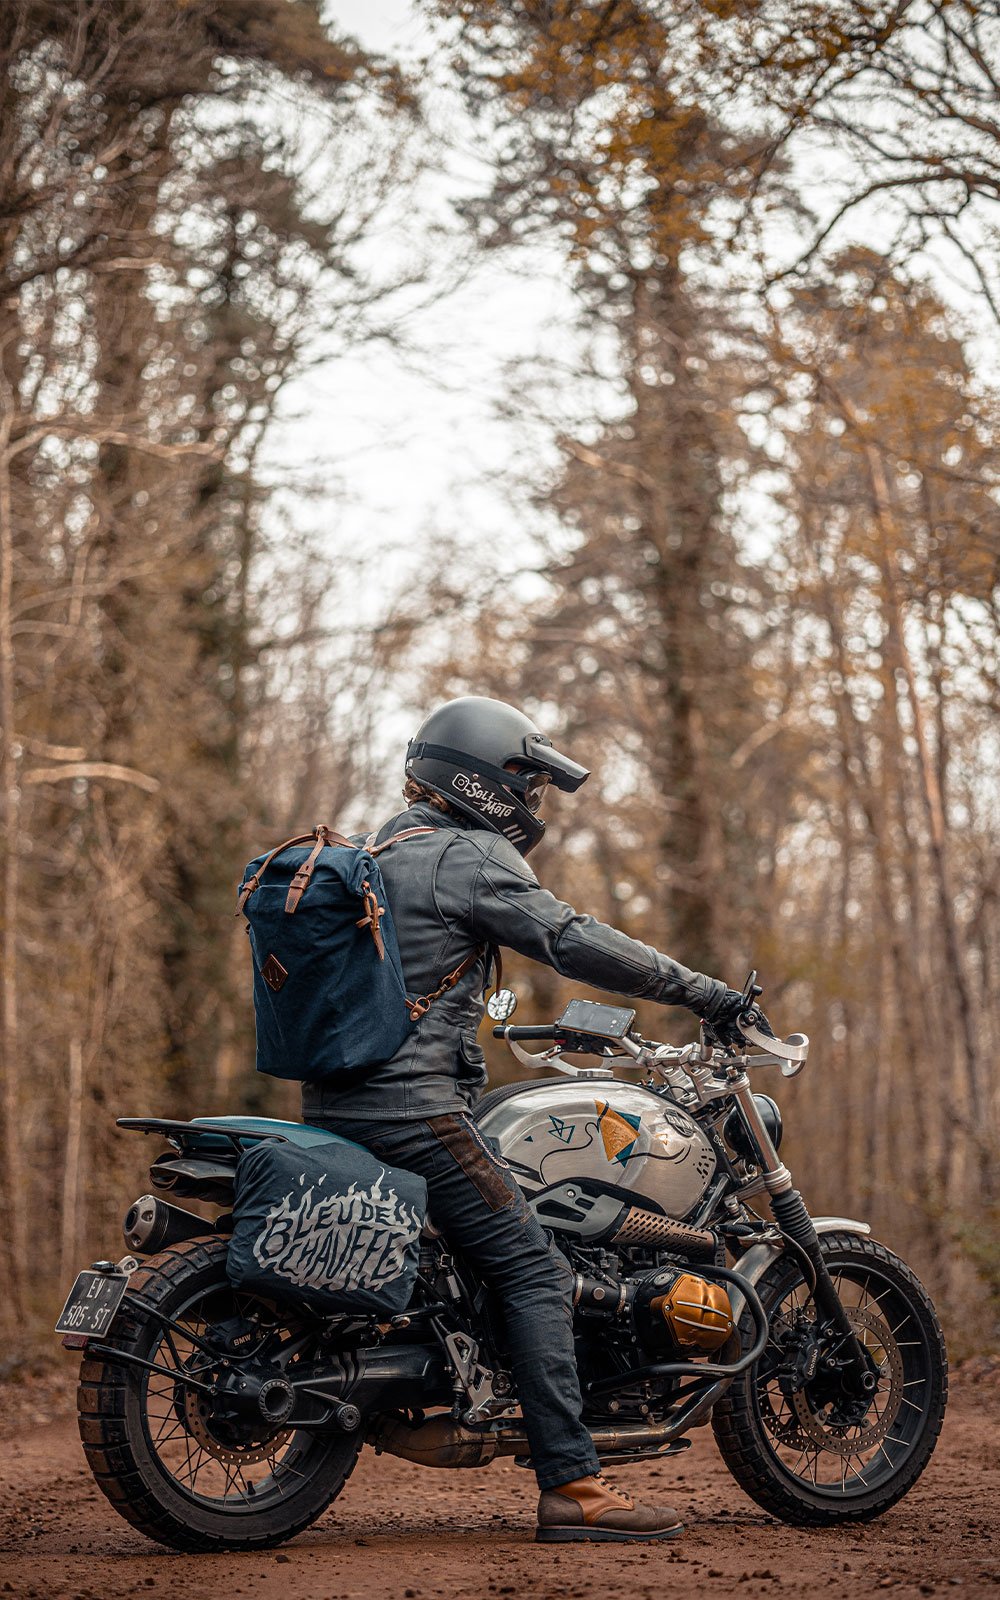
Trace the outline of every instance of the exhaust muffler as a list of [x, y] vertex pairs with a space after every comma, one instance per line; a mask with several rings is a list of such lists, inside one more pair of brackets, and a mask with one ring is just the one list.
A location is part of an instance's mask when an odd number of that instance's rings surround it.
[[213, 1225], [201, 1217], [149, 1194], [138, 1197], [130, 1207], [123, 1221], [123, 1234], [129, 1249], [141, 1255], [151, 1255], [168, 1246], [213, 1233]]

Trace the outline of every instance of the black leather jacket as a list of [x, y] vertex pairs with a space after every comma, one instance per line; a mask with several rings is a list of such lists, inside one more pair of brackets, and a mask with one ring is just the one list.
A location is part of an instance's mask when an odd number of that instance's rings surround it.
[[[436, 831], [395, 845], [379, 857], [409, 995], [427, 994], [478, 945], [496, 944], [546, 964], [565, 977], [628, 996], [681, 1005], [701, 1013], [712, 1008], [726, 988], [721, 982], [691, 971], [666, 956], [562, 902], [540, 886], [531, 868], [505, 838], [420, 802], [383, 824], [376, 837], [379, 843], [408, 828], [427, 825]], [[352, 1087], [303, 1084], [303, 1117], [320, 1114], [386, 1121], [424, 1117], [471, 1109], [486, 1079], [484, 1055], [475, 1038], [484, 1014], [485, 957], [449, 992], [437, 999], [391, 1060], [361, 1073]]]

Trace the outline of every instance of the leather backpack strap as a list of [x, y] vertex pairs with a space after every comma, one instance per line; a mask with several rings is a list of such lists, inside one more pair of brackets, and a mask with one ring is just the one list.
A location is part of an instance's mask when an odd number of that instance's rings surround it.
[[359, 928], [368, 928], [371, 933], [379, 960], [384, 960], [385, 956], [384, 940], [380, 926], [381, 919], [386, 915], [386, 910], [379, 903], [377, 897], [371, 888], [370, 883], [366, 878], [362, 886], [362, 896], [365, 913], [355, 924]]
[[478, 946], [455, 968], [443, 978], [438, 988], [428, 994], [411, 999], [407, 997], [405, 1003], [409, 1009], [411, 1021], [417, 1022], [428, 1012], [433, 1002], [454, 987], [489, 951], [490, 946]]
[[311, 880], [316, 863], [323, 849], [330, 846], [345, 846], [349, 848], [355, 848], [349, 839], [323, 825], [318, 825], [314, 831], [316, 842], [310, 854], [295, 872], [288, 890], [284, 909], [287, 914], [294, 914]]
[[295, 836], [283, 842], [269, 853], [256, 873], [246, 880], [238, 899], [236, 915], [240, 914], [251, 894], [257, 889], [264, 874], [274, 859], [284, 850], [291, 847], [308, 843], [314, 838], [313, 834]]
[[[485, 956], [491, 960], [497, 974], [497, 985], [499, 985], [502, 968], [499, 947], [482, 944], [476, 948], [456, 967], [443, 978], [439, 986], [428, 994], [405, 1000], [412, 1021], [417, 1022], [426, 1014], [433, 1002], [451, 989]], [[441, 831], [435, 827], [419, 826], [404, 830], [380, 844], [375, 844], [376, 834], [369, 834], [365, 842], [365, 849], [374, 858], [395, 844], [416, 837]], [[366, 915], [357, 922], [359, 927], [369, 926], [381, 959], [384, 954], [380, 930], [378, 924], [383, 913], [366, 883]]]
[[433, 833], [441, 830], [432, 827], [423, 826], [407, 829], [393, 836], [379, 845], [374, 844], [375, 834], [369, 835], [365, 847], [372, 856], [376, 857], [396, 843], [421, 835]]
[[[379, 904], [377, 898], [371, 888], [370, 883], [366, 880], [362, 886], [365, 914], [356, 924], [360, 928], [369, 928], [380, 960], [384, 960], [385, 952], [383, 937], [379, 923], [386, 912]], [[392, 845], [410, 838], [439, 831], [430, 827], [417, 827], [405, 830], [385, 841], [380, 845], [375, 844], [377, 833], [373, 832], [368, 835], [365, 841], [364, 848], [373, 859]]]

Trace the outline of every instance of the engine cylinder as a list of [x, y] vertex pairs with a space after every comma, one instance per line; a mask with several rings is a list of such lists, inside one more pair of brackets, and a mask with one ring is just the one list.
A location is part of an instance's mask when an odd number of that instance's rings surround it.
[[637, 1332], [642, 1343], [658, 1356], [678, 1351], [684, 1354], [709, 1354], [717, 1352], [733, 1334], [735, 1323], [732, 1306], [725, 1287], [698, 1274], [675, 1267], [665, 1267], [640, 1280], [631, 1304]]

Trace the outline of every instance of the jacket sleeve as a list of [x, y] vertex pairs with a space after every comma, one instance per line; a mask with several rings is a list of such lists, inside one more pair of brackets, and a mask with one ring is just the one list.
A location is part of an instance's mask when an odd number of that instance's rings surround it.
[[507, 841], [499, 837], [485, 852], [473, 878], [467, 913], [469, 930], [478, 941], [498, 944], [552, 967], [562, 976], [628, 996], [688, 1007], [701, 1015], [710, 1016], [726, 992], [725, 983], [690, 970], [669, 957], [561, 901], [540, 886], [532, 870]]

